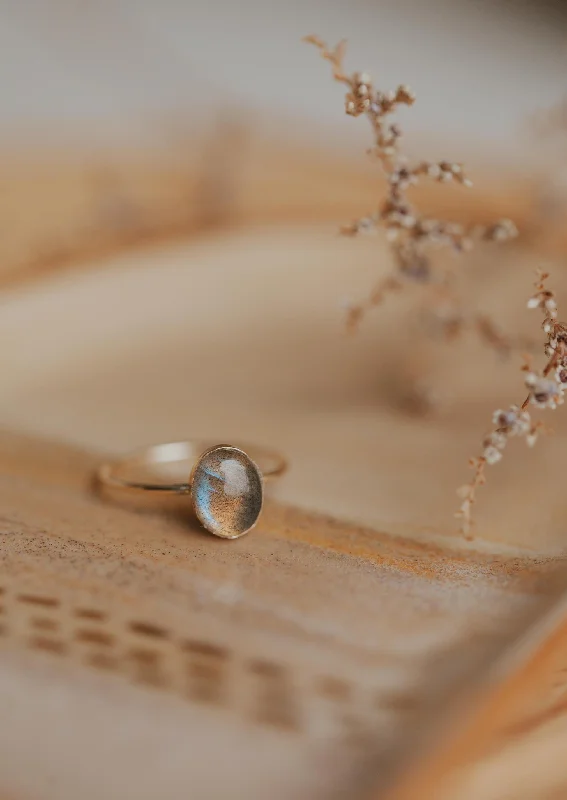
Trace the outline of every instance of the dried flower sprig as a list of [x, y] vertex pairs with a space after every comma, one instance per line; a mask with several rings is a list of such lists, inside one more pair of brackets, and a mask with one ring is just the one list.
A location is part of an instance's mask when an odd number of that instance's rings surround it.
[[536, 442], [539, 434], [546, 431], [544, 423], [533, 420], [530, 406], [539, 409], [555, 409], [564, 402], [564, 394], [567, 387], [567, 325], [557, 321], [558, 312], [555, 294], [545, 285], [549, 275], [540, 270], [537, 274], [534, 293], [529, 299], [527, 305], [528, 309], [539, 309], [544, 315], [542, 327], [546, 337], [544, 352], [548, 359], [541, 373], [532, 369], [531, 360], [527, 359], [521, 370], [525, 373], [524, 382], [528, 394], [521, 406], [513, 405], [505, 410], [500, 409], [494, 412], [493, 419], [494, 429], [484, 438], [482, 456], [470, 460], [470, 465], [474, 472], [472, 480], [459, 488], [457, 492], [462, 501], [456, 516], [461, 519], [461, 529], [465, 536], [470, 537], [472, 521], [472, 507], [476, 499], [477, 488], [486, 482], [485, 467], [499, 462], [510, 437], [524, 437], [528, 446], [532, 447]]
[[516, 228], [510, 220], [501, 220], [489, 226], [468, 226], [426, 217], [409, 203], [407, 191], [425, 178], [441, 183], [455, 182], [465, 186], [472, 185], [461, 164], [449, 161], [431, 162], [423, 160], [412, 166], [399, 149], [399, 142], [402, 132], [398, 124], [391, 122], [392, 115], [402, 106], [411, 106], [415, 100], [413, 92], [403, 84], [393, 91], [380, 91], [375, 88], [369, 75], [364, 72], [346, 73], [343, 64], [346, 45], [344, 39], [332, 50], [319, 37], [312, 35], [304, 38], [319, 49], [323, 57], [331, 63], [334, 79], [347, 87], [345, 110], [348, 115], [355, 117], [364, 115], [370, 122], [374, 137], [373, 147], [369, 151], [381, 164], [387, 180], [387, 193], [379, 208], [373, 213], [350, 224], [342, 229], [343, 234], [353, 235], [381, 227], [385, 229], [394, 256], [394, 271], [376, 286], [366, 301], [348, 308], [348, 326], [355, 329], [367, 310], [381, 303], [388, 293], [399, 290], [408, 281], [424, 283], [431, 282], [433, 265], [428, 252], [434, 246], [447, 246], [458, 252], [468, 251], [476, 240], [499, 242], [508, 240], [516, 235]]

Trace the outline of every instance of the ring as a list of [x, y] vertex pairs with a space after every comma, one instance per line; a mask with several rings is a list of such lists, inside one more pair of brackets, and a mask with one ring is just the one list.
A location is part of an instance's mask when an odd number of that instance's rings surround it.
[[[222, 538], [235, 539], [247, 533], [257, 524], [263, 505], [265, 480], [281, 476], [287, 470], [287, 462], [279, 453], [258, 447], [239, 447], [231, 445], [189, 440], [151, 446], [122, 458], [102, 464], [97, 473], [99, 487], [140, 495], [169, 495], [188, 496], [198, 520], [211, 533]], [[175, 482], [182, 476], [188, 476], [185, 482]]]

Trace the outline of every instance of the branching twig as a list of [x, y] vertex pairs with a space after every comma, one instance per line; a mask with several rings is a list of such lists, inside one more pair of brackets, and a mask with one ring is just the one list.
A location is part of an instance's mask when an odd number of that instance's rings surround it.
[[[411, 205], [408, 199], [408, 190], [426, 178], [441, 183], [457, 182], [465, 186], [472, 185], [460, 163], [446, 161], [434, 162], [420, 161], [412, 165], [399, 150], [401, 128], [390, 119], [400, 106], [411, 106], [415, 99], [413, 92], [405, 85], [401, 85], [394, 91], [383, 92], [375, 89], [369, 74], [358, 72], [348, 76], [344, 68], [345, 42], [341, 41], [332, 51], [318, 36], [308, 36], [305, 40], [318, 48], [324, 58], [331, 63], [334, 79], [346, 86], [345, 109], [347, 114], [356, 117], [364, 115], [370, 121], [375, 143], [369, 152], [381, 163], [387, 182], [387, 193], [378, 209], [368, 216], [355, 221], [343, 229], [343, 233], [353, 235], [380, 227], [384, 228], [394, 256], [394, 272], [370, 294], [367, 300], [349, 309], [349, 327], [355, 328], [369, 308], [380, 304], [388, 290], [401, 288], [406, 281], [432, 282], [433, 265], [428, 252], [434, 246], [448, 246], [458, 253], [470, 249], [475, 240], [504, 241], [516, 235], [515, 225], [508, 220], [501, 220], [490, 226], [468, 226], [426, 217]], [[486, 336], [494, 342], [496, 337]]]
[[528, 308], [542, 310], [544, 317], [543, 328], [546, 338], [544, 349], [548, 360], [541, 373], [533, 370], [529, 358], [521, 369], [525, 372], [524, 384], [529, 393], [521, 406], [513, 405], [506, 410], [497, 410], [493, 416], [494, 429], [484, 438], [482, 456], [470, 460], [470, 465], [474, 471], [472, 481], [456, 490], [462, 501], [457, 517], [461, 518], [461, 531], [469, 537], [472, 521], [472, 506], [475, 502], [477, 488], [485, 483], [485, 466], [497, 463], [501, 458], [510, 437], [519, 436], [525, 438], [529, 447], [536, 443], [539, 433], [546, 430], [542, 421], [534, 422], [529, 407], [554, 409], [564, 401], [564, 393], [567, 386], [567, 325], [557, 321], [557, 306], [554, 292], [545, 287], [548, 274], [539, 271], [534, 292], [528, 301]]

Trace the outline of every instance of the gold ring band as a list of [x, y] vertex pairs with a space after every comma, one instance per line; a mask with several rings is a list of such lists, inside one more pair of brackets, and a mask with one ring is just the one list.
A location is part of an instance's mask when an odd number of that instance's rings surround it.
[[[223, 538], [238, 538], [253, 528], [259, 517], [263, 502], [263, 481], [281, 476], [287, 470], [287, 462], [278, 452], [256, 446], [215, 444], [209, 441], [188, 440], [150, 446], [118, 459], [102, 464], [97, 473], [99, 487], [140, 495], [144, 494], [190, 496], [194, 512], [207, 530]], [[186, 477], [185, 482], [177, 479], [182, 476]]]

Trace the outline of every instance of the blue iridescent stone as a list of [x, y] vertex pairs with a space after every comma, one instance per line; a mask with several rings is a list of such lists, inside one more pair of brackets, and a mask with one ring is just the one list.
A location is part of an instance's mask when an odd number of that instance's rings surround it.
[[205, 528], [215, 535], [225, 538], [236, 538], [248, 532], [256, 523], [261, 512], [263, 500], [263, 478], [257, 466], [243, 450], [227, 445], [219, 445], [208, 450], [200, 457], [193, 471], [191, 481], [192, 499], [196, 515]]

